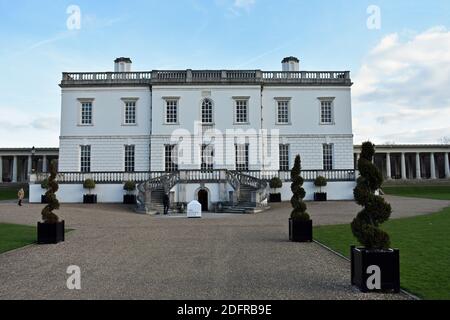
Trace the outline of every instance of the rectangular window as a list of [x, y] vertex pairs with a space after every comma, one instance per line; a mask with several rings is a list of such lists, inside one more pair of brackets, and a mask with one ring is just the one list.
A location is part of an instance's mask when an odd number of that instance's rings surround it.
[[135, 170], [135, 146], [133, 145], [126, 145], [125, 148], [125, 172], [134, 172]]
[[178, 100], [167, 100], [166, 103], [166, 123], [170, 124], [174, 124], [178, 123]]
[[288, 171], [290, 170], [289, 161], [289, 145], [283, 144], [282, 143], [279, 147], [279, 159], [280, 171]]
[[202, 157], [201, 170], [213, 170], [214, 166], [214, 147], [211, 145], [202, 145]]
[[213, 122], [213, 108], [212, 101], [208, 99], [205, 99], [202, 104], [201, 113], [202, 119], [202, 123], [207, 124], [212, 124]]
[[236, 166], [236, 170], [239, 171], [248, 171], [249, 169], [249, 144], [236, 144], [235, 147]]
[[235, 113], [235, 118], [236, 116], [235, 122], [238, 123], [248, 123], [248, 100], [236, 100]]
[[323, 147], [323, 170], [325, 170], [329, 171], [333, 170], [333, 144], [324, 144]]
[[321, 101], [321, 123], [324, 124], [332, 124], [333, 122], [332, 102], [333, 101]]
[[125, 124], [128, 125], [132, 125], [136, 124], [136, 102], [134, 101], [128, 101], [130, 102], [125, 102]]
[[81, 107], [81, 125], [92, 125], [92, 102], [82, 102]]
[[168, 172], [173, 172], [178, 171], [178, 155], [177, 146], [175, 145], [166, 145], [165, 148], [165, 171]]
[[90, 172], [91, 170], [91, 146], [87, 145], [85, 146], [81, 146], [80, 149], [80, 171], [84, 173]]
[[289, 122], [289, 101], [278, 101], [278, 105], [277, 120], [279, 124], [288, 124]]

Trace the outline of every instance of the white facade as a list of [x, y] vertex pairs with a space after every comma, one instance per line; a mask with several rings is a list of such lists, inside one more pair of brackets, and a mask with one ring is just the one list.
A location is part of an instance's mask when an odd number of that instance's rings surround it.
[[[61, 84], [62, 90], [59, 172], [66, 173], [82, 172], [96, 174], [100, 172], [123, 172], [127, 171], [152, 173], [168, 171], [166, 145], [178, 145], [185, 157], [187, 151], [181, 147], [189, 139], [192, 143], [190, 161], [179, 162], [176, 170], [201, 170], [201, 144], [210, 144], [214, 151], [213, 166], [208, 169], [221, 170], [238, 170], [236, 162], [236, 144], [248, 144], [248, 158], [244, 157], [245, 171], [276, 172], [290, 169], [297, 154], [302, 156], [302, 170], [318, 170], [334, 178], [333, 171], [354, 169], [351, 103], [351, 81], [348, 72], [312, 72], [298, 71], [298, 60], [290, 56], [283, 64], [283, 72], [217, 70], [213, 71], [169, 71], [129, 72], [131, 60], [124, 58], [117, 59], [115, 69], [128, 72], [104, 73], [65, 73]], [[195, 190], [211, 183], [208, 196], [211, 203], [223, 200], [219, 191], [215, 191], [222, 182], [206, 181], [185, 184], [182, 195], [173, 187], [176, 201], [185, 202], [195, 199]], [[202, 105], [206, 99], [212, 108], [209, 116], [210, 122], [200, 126], [205, 111]], [[346, 191], [336, 193], [335, 200], [352, 197], [346, 185], [352, 178], [343, 178]], [[204, 141], [196, 140], [195, 131], [200, 127], [209, 131]], [[280, 145], [286, 146], [288, 163], [280, 163]], [[99, 196], [99, 201], [109, 202], [113, 198], [120, 201], [120, 196]], [[75, 202], [82, 198], [73, 194], [69, 197], [63, 197], [62, 201]], [[130, 157], [126, 158], [126, 150], [133, 153], [131, 166]], [[288, 189], [283, 197], [289, 200], [290, 194]], [[129, 123], [130, 117], [134, 117], [136, 123]], [[185, 134], [180, 141], [180, 132]], [[118, 190], [115, 195], [124, 193]]]

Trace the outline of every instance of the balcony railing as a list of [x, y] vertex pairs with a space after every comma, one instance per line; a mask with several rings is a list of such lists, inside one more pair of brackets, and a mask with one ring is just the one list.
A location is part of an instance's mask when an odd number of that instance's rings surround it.
[[[97, 184], [118, 183], [122, 183], [130, 180], [139, 183], [154, 179], [166, 174], [166, 172], [156, 171], [158, 172], [134, 172], [130, 173], [124, 172], [93, 172], [89, 173], [73, 172], [62, 172], [57, 174], [57, 182], [64, 184], [71, 184], [82, 183], [87, 179], [93, 179]], [[227, 172], [234, 172], [231, 170], [179, 170], [180, 182], [188, 183], [211, 182], [221, 182], [226, 181]], [[338, 181], [355, 181], [356, 177], [355, 170], [334, 170], [330, 171], [316, 170], [301, 170], [301, 176], [307, 181], [313, 181], [319, 176], [324, 176], [329, 182]], [[268, 181], [274, 177], [278, 177], [285, 182], [290, 180], [290, 172], [282, 171], [247, 171], [242, 173], [247, 176], [261, 180]], [[30, 183], [40, 183], [49, 177], [48, 173], [31, 174]]]
[[272, 84], [325, 85], [335, 85], [348, 86], [352, 84], [349, 71], [300, 71], [296, 72], [274, 71], [248, 70], [180, 70], [162, 71], [155, 70], [144, 72], [105, 72], [71, 73], [63, 73], [61, 86], [92, 85], [136, 85], [169, 84], [210, 83], [217, 83]]

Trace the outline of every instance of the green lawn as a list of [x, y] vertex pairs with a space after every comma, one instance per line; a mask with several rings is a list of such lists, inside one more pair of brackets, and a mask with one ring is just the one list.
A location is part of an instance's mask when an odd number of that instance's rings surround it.
[[391, 186], [387, 187], [383, 187], [383, 190], [386, 194], [393, 195], [408, 197], [423, 198], [445, 200], [450, 200], [450, 186]]
[[[0, 190], [0, 201], [5, 200], [14, 200], [18, 198], [17, 196], [18, 190], [19, 192], [20, 187], [1, 187]], [[24, 188], [25, 192], [25, 198], [28, 198], [28, 192], [27, 188]]]
[[5, 252], [25, 246], [36, 242], [37, 234], [36, 227], [0, 223], [0, 254]]
[[[383, 229], [390, 233], [393, 247], [400, 249], [401, 271], [401, 287], [424, 299], [450, 299], [450, 207], [438, 213], [410, 218], [391, 220], [383, 225]], [[314, 228], [315, 239], [348, 257], [349, 257], [350, 245], [358, 245], [357, 241], [353, 236], [349, 225], [337, 225], [335, 226], [324, 226]]]

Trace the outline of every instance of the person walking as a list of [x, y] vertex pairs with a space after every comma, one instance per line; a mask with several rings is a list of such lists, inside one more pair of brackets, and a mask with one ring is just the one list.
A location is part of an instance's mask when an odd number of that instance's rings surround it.
[[169, 197], [165, 192], [163, 198], [164, 211], [164, 215], [167, 215], [169, 211], [170, 201]]
[[24, 198], [25, 194], [24, 190], [22, 187], [18, 192], [17, 197], [18, 195], [18, 205], [21, 206], [22, 206], [22, 202]]

